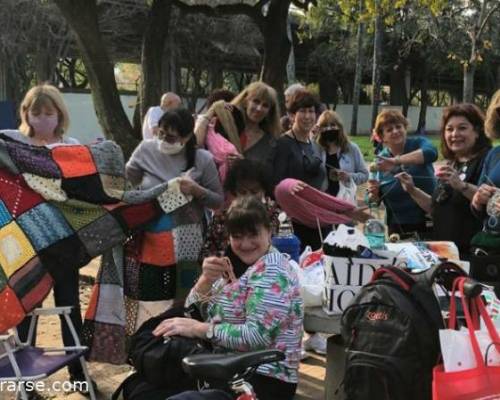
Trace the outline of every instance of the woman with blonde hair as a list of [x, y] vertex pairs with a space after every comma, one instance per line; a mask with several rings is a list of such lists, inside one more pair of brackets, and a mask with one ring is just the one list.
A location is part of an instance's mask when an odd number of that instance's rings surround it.
[[[26, 94], [20, 106], [21, 123], [18, 130], [5, 131], [1, 132], [18, 141], [35, 146], [41, 146], [59, 144], [80, 144], [76, 139], [66, 136], [69, 124], [69, 115], [60, 91], [52, 85], [44, 83], [31, 88]], [[82, 322], [79, 297], [79, 270], [72, 268], [60, 268], [61, 273], [54, 277], [54, 304], [59, 307], [72, 306], [70, 317], [77, 334], [80, 335], [82, 330]], [[80, 362], [77, 360], [68, 365], [69, 380], [73, 385], [74, 390], [80, 391], [85, 389], [77, 383], [86, 380]], [[74, 346], [74, 340], [65, 319], [61, 320], [63, 342], [65, 346]], [[26, 317], [17, 328], [21, 341], [27, 341], [31, 317]]]
[[271, 87], [263, 82], [253, 82], [229, 103], [222, 101], [215, 102], [206, 113], [200, 118], [195, 130], [198, 146], [205, 146], [208, 128], [211, 123], [214, 130], [232, 143], [238, 153], [227, 156], [232, 159], [243, 156], [246, 158], [270, 164], [274, 155], [275, 140], [280, 134], [279, 109], [276, 91]]
[[68, 129], [69, 125], [69, 117], [68, 112], [60, 91], [55, 87], [49, 84], [40, 84], [30, 89], [26, 94], [21, 104], [20, 111], [21, 123], [18, 130], [26, 137], [18, 136], [17, 134], [15, 138], [34, 145], [41, 145], [59, 143], [78, 144], [78, 140], [64, 136]]
[[318, 133], [316, 137], [317, 143], [322, 147], [322, 158], [327, 170], [328, 186], [326, 192], [334, 196], [339, 192], [340, 182], [347, 184], [352, 180], [357, 186], [367, 181], [368, 177], [368, 170], [366, 166], [361, 152], [359, 148], [355, 143], [351, 142], [345, 133], [343, 125], [338, 115], [333, 110], [326, 110], [320, 116], [316, 125], [316, 130]]

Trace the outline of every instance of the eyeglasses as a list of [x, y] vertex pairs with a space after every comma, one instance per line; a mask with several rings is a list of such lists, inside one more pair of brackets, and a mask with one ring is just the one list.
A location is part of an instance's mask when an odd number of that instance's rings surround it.
[[170, 133], [170, 129], [167, 133], [164, 129], [160, 128], [158, 131], [158, 138], [172, 144], [177, 142], [182, 138], [178, 135], [175, 135]]

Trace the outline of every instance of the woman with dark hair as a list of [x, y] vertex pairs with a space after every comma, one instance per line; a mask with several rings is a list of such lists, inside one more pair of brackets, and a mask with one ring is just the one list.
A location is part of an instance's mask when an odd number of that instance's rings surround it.
[[[264, 165], [255, 161], [245, 159], [241, 159], [233, 162], [228, 172], [224, 185], [224, 190], [228, 199], [228, 204], [239, 198], [250, 195], [258, 198], [264, 203], [271, 221], [271, 232], [276, 234], [279, 223], [278, 218], [279, 210], [275, 203], [270, 197], [272, 193], [271, 180]], [[202, 259], [209, 256], [215, 256], [225, 253], [231, 260], [234, 266], [241, 264], [241, 261], [237, 259], [231, 251], [229, 244], [229, 234], [225, 226], [227, 217], [227, 208], [215, 212], [213, 218], [208, 227], [206, 237], [201, 255]]]
[[[303, 90], [295, 93], [290, 101], [288, 110], [293, 120], [292, 128], [281, 136], [277, 142], [276, 151], [273, 165], [274, 183], [277, 184], [288, 177], [302, 181], [292, 188], [292, 191], [297, 192], [305, 187], [302, 182], [322, 191], [327, 190], [326, 169], [321, 157], [321, 150], [317, 143], [310, 139], [310, 133], [316, 122], [317, 112], [319, 108], [319, 103], [309, 91]], [[294, 220], [293, 225], [295, 234], [300, 238], [302, 250], [309, 245], [315, 250], [321, 247], [321, 241], [318, 229], [308, 227]]]
[[470, 208], [470, 201], [476, 192], [479, 179], [486, 155], [491, 147], [491, 142], [484, 133], [484, 115], [478, 107], [472, 104], [465, 103], [446, 107], [443, 112], [440, 132], [442, 153], [447, 162], [436, 174], [438, 178], [438, 185], [432, 196], [415, 186], [412, 178], [408, 173], [404, 172], [396, 176], [404, 188], [421, 208], [432, 215], [434, 226], [434, 240], [453, 241], [459, 249], [462, 260], [468, 258], [471, 239], [481, 228], [481, 224], [473, 215]]
[[405, 171], [414, 178], [416, 186], [428, 194], [433, 193], [436, 183], [433, 166], [438, 157], [438, 151], [427, 138], [419, 136], [407, 137], [408, 121], [399, 110], [387, 109], [380, 112], [376, 119], [374, 133], [383, 143], [384, 147], [377, 157], [377, 162], [374, 166], [376, 179], [368, 179], [368, 192], [370, 201], [377, 202], [383, 201], [387, 211], [386, 217], [389, 234], [397, 233], [402, 239], [416, 236], [420, 239], [425, 239], [431, 230], [427, 227], [425, 213], [405, 191], [395, 176], [398, 172]]
[[361, 152], [357, 144], [351, 142], [344, 131], [343, 125], [339, 117], [334, 111], [326, 110], [319, 117], [316, 125], [318, 132], [316, 140], [323, 150], [322, 157], [326, 166], [328, 178], [328, 184], [327, 193], [336, 196], [339, 190], [339, 181], [348, 184], [351, 179], [357, 186], [367, 181], [368, 177], [368, 170], [366, 166]]
[[[297, 385], [303, 317], [303, 307], [296, 274], [289, 265], [287, 256], [280, 253], [271, 246], [271, 224], [266, 207], [256, 196], [244, 196], [235, 200], [227, 212], [226, 227], [229, 234], [231, 250], [245, 263], [246, 268], [241, 271], [235, 271], [225, 257], [208, 257], [203, 261], [202, 274], [186, 300], [186, 306], [197, 305], [202, 311], [203, 321], [187, 318], [173, 318], [162, 321], [153, 332], [157, 336], [179, 336], [201, 338], [210, 341], [217, 351], [240, 352], [267, 349], [278, 349], [284, 352], [286, 357], [284, 361], [258, 366], [256, 373], [249, 380], [260, 400], [290, 400], [294, 397]], [[189, 399], [192, 394], [188, 391], [175, 399]], [[222, 392], [220, 398], [224, 399], [235, 397]], [[204, 398], [203, 391], [198, 394], [199, 398]]]
[[206, 151], [196, 147], [196, 140], [193, 133], [194, 121], [188, 110], [181, 108], [166, 111], [159, 122], [158, 137], [142, 141], [134, 151], [126, 166], [126, 176], [133, 184], [138, 185], [143, 189], [149, 189], [161, 183], [166, 182], [175, 178], [179, 178], [179, 187], [183, 194], [193, 196], [201, 208], [205, 207], [216, 210], [223, 202], [223, 193], [217, 170], [210, 154]]

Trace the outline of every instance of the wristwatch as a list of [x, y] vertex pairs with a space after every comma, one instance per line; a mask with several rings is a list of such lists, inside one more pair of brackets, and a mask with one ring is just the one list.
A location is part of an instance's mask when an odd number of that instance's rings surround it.
[[215, 326], [213, 322], [210, 322], [206, 333], [205, 335], [206, 339], [211, 340], [213, 339], [214, 335], [214, 328]]

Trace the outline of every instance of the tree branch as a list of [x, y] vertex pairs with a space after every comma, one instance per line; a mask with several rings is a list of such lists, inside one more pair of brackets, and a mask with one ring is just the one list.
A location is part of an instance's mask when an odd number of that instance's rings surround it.
[[481, 25], [478, 30], [476, 36], [476, 40], [479, 40], [483, 32], [488, 21], [494, 12], [498, 10], [496, 9], [500, 9], [500, 3], [498, 3], [492, 7], [486, 16], [481, 23]]
[[292, 4], [296, 7], [303, 10], [307, 12], [309, 8], [309, 5], [317, 6], [317, 0], [302, 0], [304, 1], [298, 0], [292, 0]]

